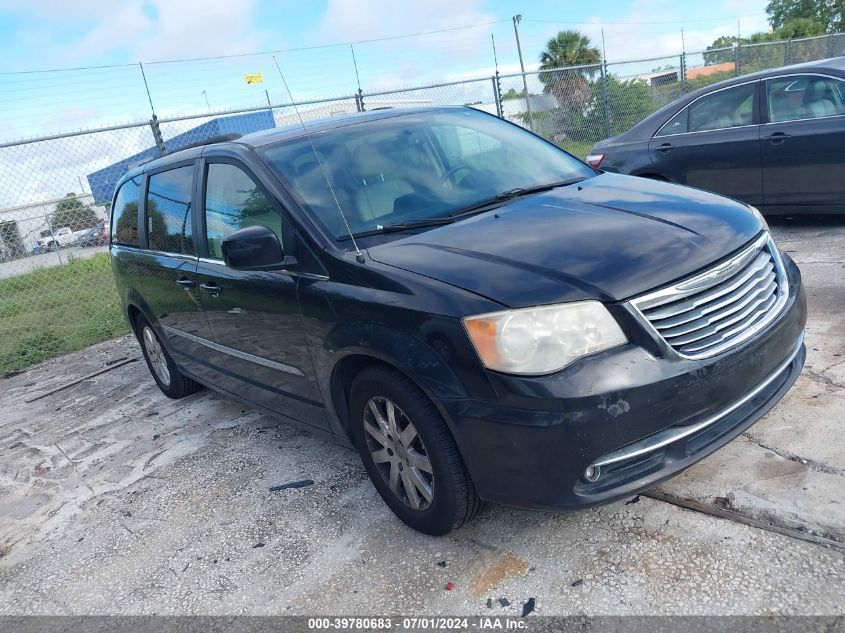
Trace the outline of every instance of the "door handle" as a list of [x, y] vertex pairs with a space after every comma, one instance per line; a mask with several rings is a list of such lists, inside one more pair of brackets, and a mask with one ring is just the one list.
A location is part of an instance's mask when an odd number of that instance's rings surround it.
[[181, 278], [176, 281], [176, 283], [185, 289], [191, 288], [195, 286], [195, 281], [185, 278]]
[[782, 132], [773, 132], [770, 136], [766, 137], [770, 143], [775, 145], [780, 144], [791, 136], [787, 134]]
[[671, 151], [673, 147], [670, 143], [663, 143], [657, 148], [658, 150], [659, 151], [663, 153], [667, 153]]
[[223, 291], [220, 287], [215, 284], [211, 283], [204, 283], [200, 285], [201, 289], [208, 293], [213, 297], [217, 297]]

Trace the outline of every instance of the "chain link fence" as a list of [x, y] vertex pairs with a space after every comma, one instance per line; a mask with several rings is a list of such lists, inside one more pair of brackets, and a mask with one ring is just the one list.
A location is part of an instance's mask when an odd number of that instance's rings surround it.
[[[845, 54], [845, 33], [827, 36], [740, 46], [662, 57], [471, 78], [399, 89], [350, 90], [348, 94], [298, 103], [298, 112], [288, 103], [271, 103], [270, 92], [264, 91], [265, 104], [240, 107], [242, 95], [233, 95], [234, 109], [181, 116], [170, 116], [92, 129], [0, 143], [0, 375], [15, 371], [39, 361], [127, 332], [114, 287], [107, 252], [111, 195], [119, 178], [130, 169], [168, 152], [224, 134], [244, 134], [310, 120], [369, 110], [438, 105], [468, 105], [528, 128], [583, 159], [597, 140], [622, 133], [649, 114], [688, 92], [748, 72]], [[152, 100], [149, 92], [135, 90], [131, 101], [136, 110], [144, 99]]]

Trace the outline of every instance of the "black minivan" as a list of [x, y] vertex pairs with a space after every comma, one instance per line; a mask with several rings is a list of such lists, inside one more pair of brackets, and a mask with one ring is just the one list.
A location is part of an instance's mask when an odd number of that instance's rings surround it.
[[772, 241], [765, 222], [753, 207], [691, 188], [596, 171], [524, 129], [469, 107], [377, 111], [267, 131], [174, 152], [132, 171], [119, 181], [112, 208], [110, 253], [120, 296], [154, 379], [168, 397], [183, 397], [204, 385], [356, 447], [376, 488], [393, 513], [413, 528], [431, 534], [445, 534], [475, 516], [484, 500], [532, 509], [576, 509], [630, 495], [674, 475], [739, 435], [780, 400], [802, 371], [806, 304], [797, 267]]

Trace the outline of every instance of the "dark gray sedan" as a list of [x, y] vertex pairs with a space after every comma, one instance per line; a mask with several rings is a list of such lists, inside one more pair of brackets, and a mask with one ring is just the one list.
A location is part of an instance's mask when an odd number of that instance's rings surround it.
[[724, 194], [758, 207], [764, 214], [827, 213], [845, 213], [845, 56], [831, 59], [780, 68], [747, 75], [715, 84], [689, 94], [654, 113], [623, 134], [597, 143], [587, 158], [589, 165], [606, 171], [636, 175], [688, 185]]

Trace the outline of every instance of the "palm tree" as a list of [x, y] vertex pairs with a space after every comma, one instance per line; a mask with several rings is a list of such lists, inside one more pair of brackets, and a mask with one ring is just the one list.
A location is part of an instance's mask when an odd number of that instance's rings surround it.
[[[564, 30], [548, 41], [546, 48], [540, 55], [540, 69], [558, 69], [570, 66], [599, 65], [602, 60], [600, 51], [591, 45], [589, 37], [575, 30]], [[540, 73], [539, 78], [544, 85], [544, 93], [553, 94], [561, 107], [568, 110], [581, 107], [589, 99], [590, 89], [585, 75], [592, 76], [596, 72], [597, 68], [575, 70], [560, 70]]]
[[575, 30], [565, 30], [560, 32], [548, 41], [546, 48], [540, 55], [541, 69], [548, 69], [579, 65], [592, 65], [601, 63], [601, 54], [599, 50], [591, 45], [589, 37]]

